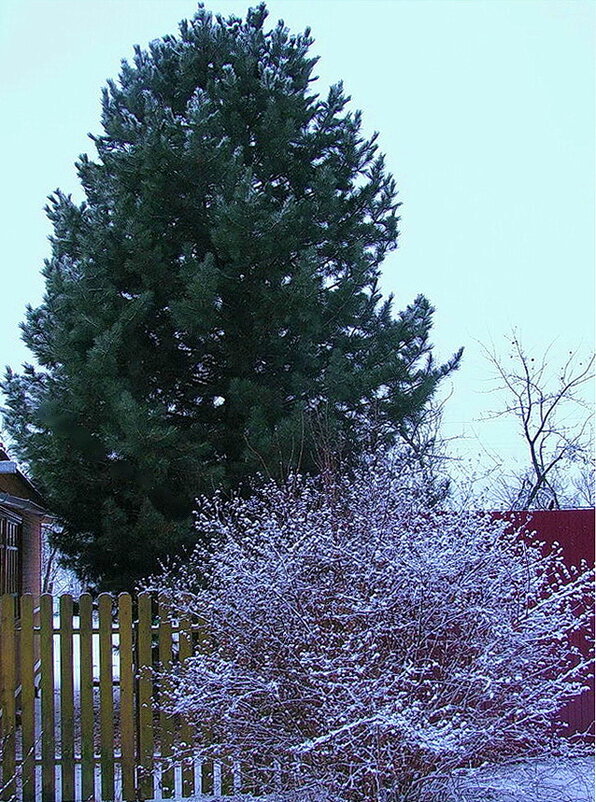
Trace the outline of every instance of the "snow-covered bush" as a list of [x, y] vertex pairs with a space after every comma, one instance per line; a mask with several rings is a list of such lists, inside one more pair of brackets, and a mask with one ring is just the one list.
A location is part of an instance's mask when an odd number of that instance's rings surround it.
[[197, 737], [210, 733], [200, 747], [204, 757], [240, 761], [254, 787], [263, 791], [298, 789], [321, 792], [341, 800], [422, 800], [452, 769], [549, 749], [554, 714], [564, 701], [580, 692], [587, 672], [585, 661], [569, 642], [571, 631], [579, 629], [591, 579], [585, 569], [569, 575], [560, 556], [507, 531], [507, 523], [473, 512], [443, 513], [427, 506], [425, 490], [408, 466], [372, 458], [367, 466], [352, 477], [291, 478], [283, 488], [268, 483], [248, 499], [203, 501], [197, 515], [197, 528], [212, 535], [212, 552], [199, 549], [190, 561], [157, 580], [155, 587], [169, 595], [176, 616], [199, 616], [206, 624], [202, 650], [167, 677], [169, 711], [182, 713], [196, 725]]

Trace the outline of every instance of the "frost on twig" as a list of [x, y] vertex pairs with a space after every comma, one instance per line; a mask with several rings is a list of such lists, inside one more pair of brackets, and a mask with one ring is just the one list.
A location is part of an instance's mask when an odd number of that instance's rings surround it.
[[366, 466], [352, 476], [292, 477], [282, 488], [270, 482], [248, 498], [203, 500], [197, 514], [197, 528], [210, 534], [211, 551], [199, 548], [191, 559], [152, 583], [169, 596], [176, 616], [201, 618], [206, 628], [199, 652], [168, 676], [168, 711], [182, 714], [195, 725], [199, 749], [204, 758], [233, 760], [242, 766], [248, 787], [263, 793], [320, 789], [341, 800], [424, 800], [426, 788], [445, 786], [453, 770], [553, 751], [553, 722], [562, 703], [583, 690], [588, 664], [569, 636], [586, 624], [590, 577], [585, 567], [569, 573], [559, 552], [545, 553], [542, 546], [509, 531], [506, 523], [475, 512], [444, 513], [427, 504], [425, 486], [408, 465], [372, 457]]

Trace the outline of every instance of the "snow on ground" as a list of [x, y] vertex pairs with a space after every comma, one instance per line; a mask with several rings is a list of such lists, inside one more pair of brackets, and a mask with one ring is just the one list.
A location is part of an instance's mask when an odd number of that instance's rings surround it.
[[[453, 780], [448, 791], [429, 795], [424, 802], [594, 802], [594, 760], [591, 756], [571, 759], [540, 761], [485, 768], [475, 772], [472, 777], [459, 777]], [[249, 795], [237, 795], [233, 797], [211, 797], [209, 802], [257, 802], [257, 798]], [[304, 798], [271, 796], [258, 798], [258, 802], [312, 802]], [[174, 802], [192, 802], [192, 800], [177, 800]]]
[[572, 759], [562, 760], [554, 758], [547, 761], [527, 762], [522, 764], [484, 768], [473, 777], [457, 779], [450, 795], [444, 802], [593, 802], [595, 797], [594, 792], [594, 760], [591, 756]]

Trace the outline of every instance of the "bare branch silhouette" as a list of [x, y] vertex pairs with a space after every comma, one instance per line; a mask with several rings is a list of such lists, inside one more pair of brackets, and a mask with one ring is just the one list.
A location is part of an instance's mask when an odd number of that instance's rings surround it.
[[511, 509], [557, 508], [595, 503], [592, 478], [594, 469], [593, 438], [593, 405], [583, 397], [582, 391], [594, 378], [595, 357], [593, 353], [583, 358], [578, 350], [570, 350], [561, 366], [557, 366], [551, 355], [552, 345], [539, 357], [532, 356], [524, 347], [515, 329], [511, 335], [509, 360], [497, 353], [494, 347], [483, 347], [484, 354], [493, 369], [496, 385], [493, 389], [501, 392], [505, 400], [499, 409], [489, 413], [488, 418], [516, 416], [526, 448], [527, 463], [512, 471], [509, 477], [501, 476], [500, 499]]

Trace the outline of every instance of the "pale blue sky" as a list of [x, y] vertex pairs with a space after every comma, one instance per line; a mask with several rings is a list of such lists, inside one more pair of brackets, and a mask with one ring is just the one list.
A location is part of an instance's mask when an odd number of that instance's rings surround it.
[[[556, 337], [561, 350], [579, 345], [591, 348], [594, 336], [594, 3], [576, 0], [270, 0], [270, 22], [282, 17], [293, 31], [312, 27], [322, 93], [332, 81], [343, 79], [355, 107], [362, 108], [367, 131], [379, 130], [380, 142], [399, 187], [402, 209], [400, 248], [385, 263], [383, 287], [396, 295], [396, 308], [402, 308], [421, 291], [437, 306], [434, 340], [443, 358], [462, 344], [466, 347], [465, 363], [455, 379], [446, 414], [447, 434], [476, 431], [489, 449], [513, 450], [509, 431], [494, 424], [472, 423], [496, 401], [486, 394], [489, 369], [480, 357], [477, 339], [506, 349], [504, 334], [515, 325], [529, 343], [544, 347]], [[26, 302], [39, 303], [43, 289], [39, 270], [49, 251], [46, 239], [49, 229], [42, 210], [47, 194], [57, 187], [81, 196], [72, 163], [82, 151], [94, 152], [86, 132], [99, 132], [99, 92], [106, 79], [117, 75], [120, 59], [131, 55], [133, 46], [176, 30], [177, 21], [195, 13], [194, 0], [4, 0], [0, 6], [0, 88], [2, 169], [0, 267], [2, 310], [0, 317], [0, 365], [17, 366], [28, 357], [17, 330]], [[215, 12], [244, 14], [249, 2], [214, 0], [206, 5]]]

